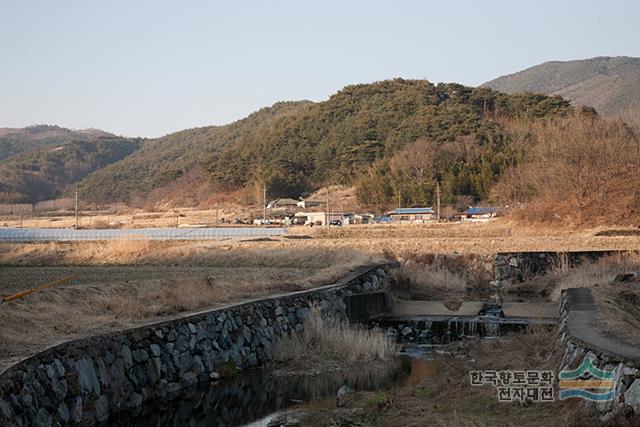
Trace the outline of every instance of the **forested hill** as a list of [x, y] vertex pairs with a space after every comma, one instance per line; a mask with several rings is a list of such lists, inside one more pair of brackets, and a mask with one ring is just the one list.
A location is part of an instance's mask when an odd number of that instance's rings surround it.
[[[140, 140], [118, 137], [98, 131], [81, 132], [58, 128], [53, 133], [41, 138], [20, 140], [16, 131], [11, 134], [12, 142], [16, 142], [11, 150], [19, 152], [0, 161], [0, 203], [31, 203], [61, 197], [67, 187], [79, 181], [92, 172], [109, 164], [120, 160], [130, 155], [139, 148]], [[31, 130], [27, 130], [25, 134], [30, 135]]]
[[270, 196], [296, 196], [328, 184], [357, 184], [363, 205], [387, 206], [401, 196], [404, 205], [430, 204], [436, 179], [441, 182], [446, 203], [462, 198], [485, 199], [490, 187], [504, 168], [516, 161], [520, 149], [512, 143], [505, 127], [509, 121], [528, 121], [567, 113], [571, 108], [563, 98], [529, 94], [508, 95], [486, 88], [471, 88], [456, 84], [431, 84], [425, 80], [395, 80], [347, 86], [324, 102], [280, 103], [226, 126], [191, 129], [144, 142], [143, 147], [132, 155], [93, 173], [81, 183], [81, 193], [97, 202], [128, 201], [132, 197], [169, 184], [196, 166], [201, 166], [220, 192], [256, 188], [266, 183]]
[[74, 140], [88, 139], [95, 138], [102, 136], [115, 136], [111, 134], [100, 130], [91, 129], [81, 130], [73, 130], [51, 125], [36, 125], [23, 128], [0, 128], [0, 161], [16, 154], [26, 151], [55, 146]]
[[140, 149], [123, 160], [105, 167], [93, 173], [80, 183], [79, 187], [85, 200], [101, 203], [117, 201], [129, 202], [133, 196], [143, 197], [152, 190], [168, 185], [205, 161], [213, 153], [227, 145], [233, 145], [250, 135], [264, 133], [277, 119], [301, 112], [313, 103], [306, 101], [298, 102], [280, 102], [251, 114], [245, 118], [224, 126], [212, 126], [189, 129], [170, 134], [160, 138], [145, 140]]
[[640, 113], [640, 58], [628, 57], [596, 57], [590, 59], [566, 61], [552, 61], [531, 67], [519, 72], [497, 78], [486, 83], [483, 86], [508, 93], [529, 92], [558, 95], [570, 100], [576, 105], [591, 106], [604, 115], [635, 119]]
[[346, 87], [324, 102], [318, 103], [299, 113], [278, 120], [269, 128], [250, 134], [214, 153], [206, 163], [211, 178], [222, 187], [229, 190], [265, 183], [273, 196], [293, 196], [329, 184], [357, 184], [359, 197], [363, 204], [378, 207], [389, 206], [401, 197], [403, 205], [431, 205], [436, 180], [441, 182], [446, 202], [454, 202], [461, 197], [484, 200], [496, 178], [506, 166], [516, 161], [518, 150], [511, 142], [503, 124], [510, 120], [530, 121], [547, 116], [564, 114], [570, 110], [568, 102], [558, 97], [528, 94], [508, 95], [485, 88], [471, 88], [456, 84], [433, 85], [427, 81], [398, 79]]

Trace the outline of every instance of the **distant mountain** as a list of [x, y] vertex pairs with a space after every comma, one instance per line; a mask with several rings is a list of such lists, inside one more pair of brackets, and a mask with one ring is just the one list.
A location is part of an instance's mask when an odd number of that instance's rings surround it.
[[88, 139], [103, 136], [115, 136], [112, 134], [99, 130], [94, 129], [78, 130], [72, 130], [52, 125], [36, 125], [23, 128], [0, 128], [0, 160], [22, 152], [49, 146], [56, 146], [75, 139]]
[[142, 140], [119, 137], [99, 130], [71, 130], [55, 126], [40, 125], [21, 129], [0, 129], [0, 203], [27, 202], [31, 203], [60, 197], [68, 186], [77, 182], [95, 170], [127, 157], [139, 148]]
[[481, 86], [508, 93], [530, 92], [561, 96], [571, 101], [574, 105], [594, 107], [599, 113], [608, 116], [619, 116], [625, 118], [632, 117], [637, 118], [640, 113], [640, 58], [628, 57], [597, 57], [589, 59], [566, 61], [554, 61], [548, 62], [528, 68], [522, 71], [500, 77], [485, 83]]

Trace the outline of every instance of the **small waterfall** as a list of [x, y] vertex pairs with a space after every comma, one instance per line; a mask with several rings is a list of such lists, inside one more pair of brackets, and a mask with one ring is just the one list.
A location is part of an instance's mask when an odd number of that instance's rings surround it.
[[386, 321], [379, 319], [369, 324], [372, 328], [383, 331], [391, 338], [400, 342], [406, 342], [436, 344], [445, 344], [457, 340], [467, 338], [496, 338], [502, 336], [507, 332], [519, 331], [527, 327], [531, 323], [525, 320], [511, 319], [490, 315], [481, 315], [479, 316], [465, 316], [424, 318], [402, 319]]
[[478, 327], [477, 329], [478, 324], [478, 320], [476, 319], [472, 319], [464, 323], [466, 323], [466, 333], [464, 333], [464, 336], [471, 337], [476, 337], [478, 333]]
[[485, 331], [485, 336], [488, 337], [497, 337], [501, 335], [501, 322], [497, 320], [484, 318], [483, 320]]
[[470, 317], [472, 318], [451, 318], [446, 321], [446, 329], [444, 338], [446, 342], [466, 337], [470, 338], [479, 336], [478, 322], [478, 318]]
[[445, 337], [445, 342], [449, 343], [452, 339], [452, 330], [451, 326], [453, 321], [453, 319], [448, 319], [447, 322], [447, 327]]

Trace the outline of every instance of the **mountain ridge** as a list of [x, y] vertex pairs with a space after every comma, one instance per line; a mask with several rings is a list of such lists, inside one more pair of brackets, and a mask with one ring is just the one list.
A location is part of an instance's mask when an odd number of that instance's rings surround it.
[[549, 61], [509, 74], [498, 77], [482, 84], [481, 87], [487, 87], [507, 93], [531, 92], [552, 95], [558, 95], [570, 100], [574, 105], [594, 107], [598, 112], [606, 116], [627, 118], [640, 112], [640, 58], [625, 56], [600, 56], [592, 58], [564, 61]]
[[62, 196], [68, 186], [77, 182], [95, 170], [126, 157], [138, 149], [140, 144], [140, 139], [119, 137], [111, 133], [96, 129], [73, 130], [54, 125], [36, 125], [23, 128], [0, 128], [0, 203], [10, 203], [23, 202], [34, 203]]
[[[43, 198], [44, 194], [67, 195], [77, 186], [86, 202], [99, 204], [142, 200], [150, 195], [168, 200], [185, 185], [200, 189], [192, 193], [222, 192], [242, 194], [246, 203], [257, 203], [263, 184], [272, 196], [296, 196], [314, 191], [323, 186], [336, 184], [357, 185], [359, 197], [365, 205], [390, 206], [402, 195], [403, 205], [424, 205], [432, 203], [435, 182], [440, 181], [444, 203], [464, 203], [487, 199], [490, 188], [505, 168], [518, 161], [522, 148], [513, 144], [508, 129], [512, 120], [530, 122], [567, 114], [573, 109], [563, 97], [529, 93], [506, 94], [487, 87], [473, 88], [454, 83], [433, 84], [425, 80], [398, 79], [362, 84], [347, 85], [323, 102], [297, 101], [279, 102], [226, 125], [198, 127], [179, 131], [157, 138], [135, 139], [135, 147], [122, 147], [121, 156], [111, 156], [102, 162], [89, 153], [78, 162], [92, 166], [59, 182], [53, 179], [52, 191], [42, 192], [34, 199]], [[0, 171], [7, 177], [16, 163], [27, 176], [38, 176], [38, 163], [33, 157], [51, 159], [52, 140], [47, 140], [30, 154], [20, 154], [0, 161]], [[22, 132], [51, 132], [58, 134], [72, 131], [54, 126], [34, 126]], [[431, 170], [418, 178], [404, 171], [405, 167]], [[416, 158], [429, 165], [412, 165]]]

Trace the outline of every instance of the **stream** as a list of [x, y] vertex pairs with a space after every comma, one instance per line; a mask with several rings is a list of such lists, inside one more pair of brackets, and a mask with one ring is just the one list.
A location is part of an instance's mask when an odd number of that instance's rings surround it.
[[487, 305], [478, 316], [463, 316], [429, 320], [419, 319], [406, 319], [398, 321], [370, 321], [369, 326], [384, 331], [401, 345], [402, 350], [395, 363], [383, 371], [354, 372], [341, 370], [303, 375], [277, 375], [268, 369], [253, 369], [238, 373], [234, 378], [225, 379], [180, 392], [165, 399], [149, 402], [129, 412], [112, 415], [105, 425], [114, 426], [234, 426], [266, 427], [270, 421], [284, 412], [294, 410], [331, 409], [336, 407], [336, 393], [341, 386], [346, 385], [357, 391], [386, 391], [399, 386], [410, 386], [419, 384], [429, 377], [437, 374], [440, 361], [443, 357], [451, 357], [442, 344], [465, 338], [497, 338], [506, 332], [520, 330], [530, 323], [501, 318], [499, 311], [492, 312], [493, 305]]
[[430, 346], [410, 345], [399, 356], [397, 362], [385, 372], [369, 372], [357, 374], [342, 372], [333, 372], [301, 376], [275, 376], [265, 369], [254, 369], [239, 373], [235, 378], [224, 380], [182, 392], [168, 399], [148, 403], [132, 412], [127, 412], [113, 415], [106, 424], [110, 426], [233, 426], [266, 426], [274, 418], [286, 410], [307, 409], [336, 408], [336, 391], [344, 384], [357, 391], [367, 391], [388, 390], [395, 386], [419, 384], [424, 378], [436, 374], [438, 363], [430, 358]]

